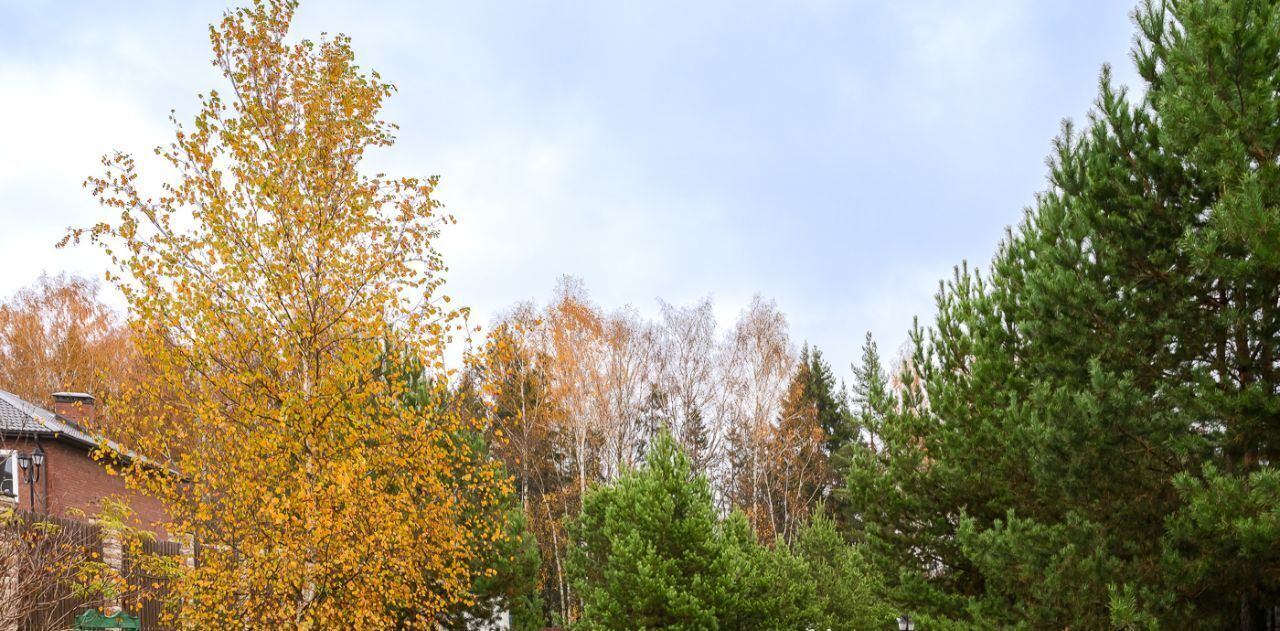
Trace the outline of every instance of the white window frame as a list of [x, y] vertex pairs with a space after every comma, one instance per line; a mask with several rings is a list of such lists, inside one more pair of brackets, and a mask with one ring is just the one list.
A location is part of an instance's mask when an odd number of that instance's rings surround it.
[[0, 449], [0, 466], [7, 468], [12, 482], [12, 493], [7, 495], [12, 498], [17, 498], [19, 495], [19, 480], [17, 472], [17, 451], [10, 449]]

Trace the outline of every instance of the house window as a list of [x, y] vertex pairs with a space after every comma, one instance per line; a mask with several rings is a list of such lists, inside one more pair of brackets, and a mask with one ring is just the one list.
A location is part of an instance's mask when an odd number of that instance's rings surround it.
[[0, 450], [0, 495], [11, 497], [17, 497], [17, 463], [16, 452], [9, 450]]

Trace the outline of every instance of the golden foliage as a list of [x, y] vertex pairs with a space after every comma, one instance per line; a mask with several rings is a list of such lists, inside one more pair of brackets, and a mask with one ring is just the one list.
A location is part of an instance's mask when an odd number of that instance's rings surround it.
[[[346, 36], [286, 42], [296, 3], [259, 1], [251, 8], [235, 10], [210, 30], [215, 62], [231, 86], [229, 93], [209, 92], [190, 127], [177, 123], [174, 143], [156, 150], [175, 172], [155, 198], [144, 194], [134, 158], [120, 153], [104, 158], [105, 172], [86, 182], [100, 202], [119, 216], [68, 236], [98, 243], [114, 263], [110, 277], [127, 297], [131, 324], [152, 374], [121, 397], [115, 411], [129, 445], [144, 457], [128, 470], [132, 484], [164, 501], [171, 515], [170, 533], [191, 533], [204, 545], [199, 565], [179, 570], [175, 590], [184, 625], [212, 629], [233, 619], [255, 628], [387, 628], [395, 625], [424, 626], [446, 605], [467, 599], [475, 542], [499, 536], [491, 522], [468, 517], [497, 502], [504, 488], [491, 467], [477, 467], [460, 434], [469, 428], [446, 406], [412, 406], [394, 358], [405, 352], [428, 372], [440, 401], [447, 396], [442, 353], [462, 314], [443, 307], [441, 259], [431, 245], [446, 217], [431, 196], [437, 180], [364, 175], [358, 168], [368, 149], [393, 145], [394, 126], [376, 117], [393, 86], [358, 68]], [[470, 477], [465, 493], [454, 487], [462, 469]]]

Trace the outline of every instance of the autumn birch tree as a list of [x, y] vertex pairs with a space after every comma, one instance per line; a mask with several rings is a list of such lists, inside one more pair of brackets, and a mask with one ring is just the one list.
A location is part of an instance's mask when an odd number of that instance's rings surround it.
[[83, 277], [62, 274], [57, 276], [42, 275], [33, 284], [18, 291], [0, 304], [0, 385], [29, 402], [47, 405], [50, 394], [59, 391], [88, 391], [108, 407], [116, 394], [130, 378], [136, 363], [129, 331], [117, 313], [105, 304], [99, 296], [99, 283]]
[[706, 299], [690, 308], [661, 303], [661, 319], [656, 336], [655, 384], [667, 403], [667, 416], [672, 419], [672, 432], [683, 445], [695, 471], [704, 472], [713, 464], [713, 459], [720, 453], [725, 428], [723, 418], [731, 394], [721, 384], [724, 354], [717, 338], [716, 321], [711, 301]]
[[743, 509], [757, 531], [769, 539], [780, 530], [775, 520], [774, 499], [768, 490], [776, 482], [770, 478], [769, 446], [786, 392], [794, 361], [785, 318], [774, 303], [757, 296], [742, 313], [730, 334], [726, 384], [737, 398], [734, 421], [727, 440], [730, 453], [727, 489], [732, 502]]
[[[476, 540], [499, 535], [468, 516], [467, 502], [492, 503], [502, 486], [487, 470], [471, 470], [456, 413], [411, 404], [387, 352], [406, 353], [434, 374], [443, 376], [443, 348], [460, 321], [439, 292], [444, 267], [432, 244], [448, 218], [431, 196], [437, 180], [364, 174], [360, 165], [368, 150], [393, 145], [395, 126], [377, 117], [394, 86], [356, 66], [350, 40], [342, 35], [290, 42], [286, 39], [296, 2], [263, 0], [230, 12], [210, 32], [215, 62], [230, 89], [207, 93], [191, 126], [177, 123], [174, 142], [155, 151], [172, 169], [154, 190], [145, 186], [133, 157], [119, 152], [104, 158], [105, 170], [85, 183], [113, 216], [67, 237], [99, 244], [114, 264], [109, 275], [126, 297], [131, 324], [151, 372], [143, 384], [122, 395], [114, 411], [141, 459], [129, 472], [132, 483], [165, 501], [171, 520], [169, 532], [192, 535], [204, 546], [199, 565], [181, 570], [175, 592], [184, 626], [210, 629], [235, 621], [251, 628], [381, 628], [429, 625], [437, 612], [466, 598]], [[465, 475], [466, 494], [451, 486]]]

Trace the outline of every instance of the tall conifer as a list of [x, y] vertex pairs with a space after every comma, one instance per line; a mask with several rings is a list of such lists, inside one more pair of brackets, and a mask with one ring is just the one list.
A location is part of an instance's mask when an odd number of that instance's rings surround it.
[[921, 337], [899, 393], [918, 377], [924, 388], [918, 407], [897, 404], [881, 428], [879, 450], [863, 449], [849, 465], [850, 509], [883, 563], [905, 563], [896, 587], [903, 606], [983, 627], [1022, 624], [1035, 628], [1096, 628], [1134, 620], [1181, 628], [1255, 628], [1280, 591], [1280, 482], [1274, 468], [1280, 448], [1280, 212], [1280, 2], [1178, 0], [1143, 5], [1136, 14], [1140, 33], [1134, 56], [1147, 90], [1134, 97], [1115, 87], [1104, 69], [1097, 106], [1081, 129], [1066, 125], [1051, 159], [1050, 187], [1003, 243], [988, 274], [961, 267], [939, 293], [937, 320]]

